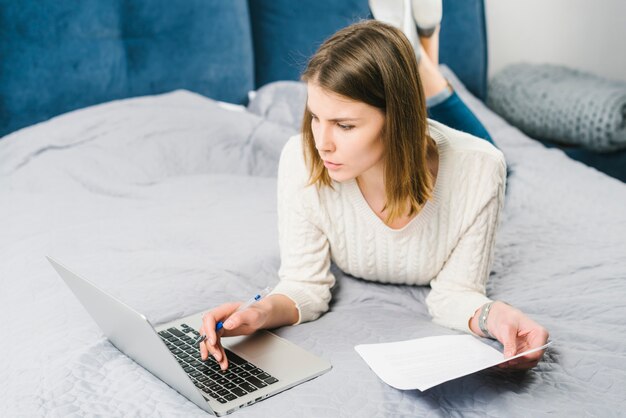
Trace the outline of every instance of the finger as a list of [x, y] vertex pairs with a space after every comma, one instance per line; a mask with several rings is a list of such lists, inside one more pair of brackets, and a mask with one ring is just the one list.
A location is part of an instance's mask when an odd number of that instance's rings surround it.
[[221, 343], [219, 348], [220, 350], [221, 360], [217, 362], [220, 364], [220, 368], [223, 370], [229, 369], [228, 368], [228, 357], [226, 357], [226, 352], [222, 346], [222, 344]]
[[201, 357], [201, 358], [204, 362], [208, 357], [208, 353], [209, 353], [205, 344], [203, 343], [205, 342], [200, 342], [199, 345]]
[[206, 331], [212, 328], [211, 324], [215, 322], [214, 318], [209, 314], [205, 314], [203, 317], [203, 324], [201, 328], [200, 333], [206, 336], [204, 340], [200, 342], [201, 356], [202, 360], [207, 360], [208, 356], [212, 351], [212, 344], [215, 339], [214, 332], [212, 334]]
[[201, 335], [205, 335], [207, 337], [199, 344], [205, 347], [206, 351], [210, 353], [210, 348], [214, 343], [216, 338], [214, 328], [215, 330], [215, 319], [210, 312], [204, 314], [202, 320], [202, 325], [199, 331]]
[[221, 344], [220, 339], [222, 333], [221, 329], [220, 331], [216, 333], [216, 340], [215, 344], [211, 345], [207, 343], [207, 348], [209, 352], [215, 359], [215, 360], [219, 362], [222, 358], [222, 353], [221, 355], [220, 348]]
[[541, 359], [545, 352], [545, 350], [540, 350], [535, 352], [529, 353], [521, 357], [520, 358], [520, 362], [527, 362], [536, 361]]
[[254, 323], [256, 316], [254, 310], [250, 309], [246, 309], [245, 311], [237, 312], [230, 316], [223, 324], [223, 329], [227, 330], [232, 330], [242, 325], [250, 325]]
[[511, 325], [507, 325], [504, 330], [502, 334], [502, 338], [500, 341], [503, 345], [503, 353], [506, 358], [514, 356], [516, 354], [517, 346], [517, 327]]
[[542, 357], [544, 350], [536, 352], [520, 357], [511, 360], [501, 364], [504, 368], [526, 369], [534, 367], [538, 364]]
[[207, 341], [210, 346], [214, 346], [218, 338], [216, 334], [215, 328], [218, 321], [223, 320], [232, 314], [238, 307], [241, 303], [236, 302], [234, 303], [230, 303], [224, 304], [214, 309], [207, 313], [203, 317], [203, 325], [201, 333], [204, 333], [207, 337]]
[[211, 355], [215, 356], [218, 350], [217, 343], [221, 335], [221, 331], [215, 332], [216, 324], [218, 321], [228, 317], [232, 312], [236, 310], [240, 303], [227, 303], [207, 313], [203, 317], [203, 325], [201, 329], [201, 333], [205, 334], [207, 338], [204, 343], [207, 350]]
[[530, 353], [524, 356], [515, 359], [510, 362], [512, 367], [527, 368], [534, 367], [541, 359], [543, 355], [544, 351], [542, 349], [541, 351]]

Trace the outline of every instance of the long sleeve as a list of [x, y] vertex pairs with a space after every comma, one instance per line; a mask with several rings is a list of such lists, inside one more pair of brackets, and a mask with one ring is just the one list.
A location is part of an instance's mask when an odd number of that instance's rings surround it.
[[281, 154], [278, 173], [278, 188], [277, 192], [279, 240], [281, 263], [279, 274], [280, 281], [272, 293], [285, 295], [294, 301], [299, 313], [299, 319], [296, 324], [316, 319], [329, 308], [331, 296], [330, 288], [334, 285], [335, 279], [330, 270], [331, 259], [328, 239], [315, 221], [315, 208], [319, 206], [319, 197], [315, 186], [307, 186], [308, 174], [303, 159], [299, 137], [293, 137], [288, 143]]
[[506, 169], [504, 164], [499, 164], [495, 169], [499, 172], [494, 177], [502, 179], [495, 193], [480, 210], [472, 223], [461, 237], [438, 275], [430, 283], [432, 289], [426, 300], [427, 306], [434, 322], [444, 326], [470, 333], [469, 320], [480, 306], [490, 301], [486, 294], [486, 285], [492, 263], [495, 246], [495, 237], [504, 200], [504, 182]]

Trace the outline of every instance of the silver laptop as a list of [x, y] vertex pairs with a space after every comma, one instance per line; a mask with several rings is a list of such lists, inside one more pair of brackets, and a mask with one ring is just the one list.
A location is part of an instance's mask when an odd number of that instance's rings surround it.
[[53, 259], [47, 256], [51, 264], [80, 301], [108, 338], [117, 348], [205, 411], [219, 416], [228, 414], [240, 408], [254, 403], [325, 373], [331, 369], [331, 364], [286, 340], [266, 331], [260, 331], [248, 337], [230, 337], [221, 339], [229, 360], [228, 371], [222, 371], [212, 357], [206, 361], [201, 361], [198, 347], [193, 344], [198, 336], [197, 330], [201, 324], [201, 313], [153, 327], [144, 316], [71, 271]]

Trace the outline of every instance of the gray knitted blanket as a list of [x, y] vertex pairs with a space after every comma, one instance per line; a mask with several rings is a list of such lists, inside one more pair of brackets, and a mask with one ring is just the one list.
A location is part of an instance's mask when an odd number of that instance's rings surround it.
[[591, 74], [555, 65], [515, 64], [507, 67], [499, 72], [490, 80], [487, 105], [515, 126], [534, 138], [549, 140], [563, 144], [578, 145], [597, 152], [608, 152], [626, 148], [626, 83], [608, 80]]

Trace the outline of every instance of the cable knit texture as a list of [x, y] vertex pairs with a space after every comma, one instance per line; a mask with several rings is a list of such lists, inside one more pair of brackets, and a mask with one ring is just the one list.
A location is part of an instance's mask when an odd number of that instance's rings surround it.
[[308, 186], [308, 170], [304, 161], [301, 136], [290, 137], [281, 154], [278, 176], [278, 207], [281, 266], [279, 271], [280, 281], [273, 293], [286, 295], [294, 301], [299, 311], [299, 323], [314, 320], [328, 310], [335, 278], [330, 270], [331, 260], [344, 272], [367, 280], [398, 284], [430, 285], [432, 289], [427, 299], [428, 310], [436, 323], [470, 333], [468, 321], [478, 307], [490, 300], [484, 294], [494, 251], [495, 235], [504, 198], [506, 166], [502, 152], [485, 141], [429, 120], [430, 134], [436, 142], [439, 150], [439, 168], [433, 196], [407, 225], [400, 229], [392, 229], [376, 216], [364, 198], [355, 180], [332, 184], [334, 188]]

